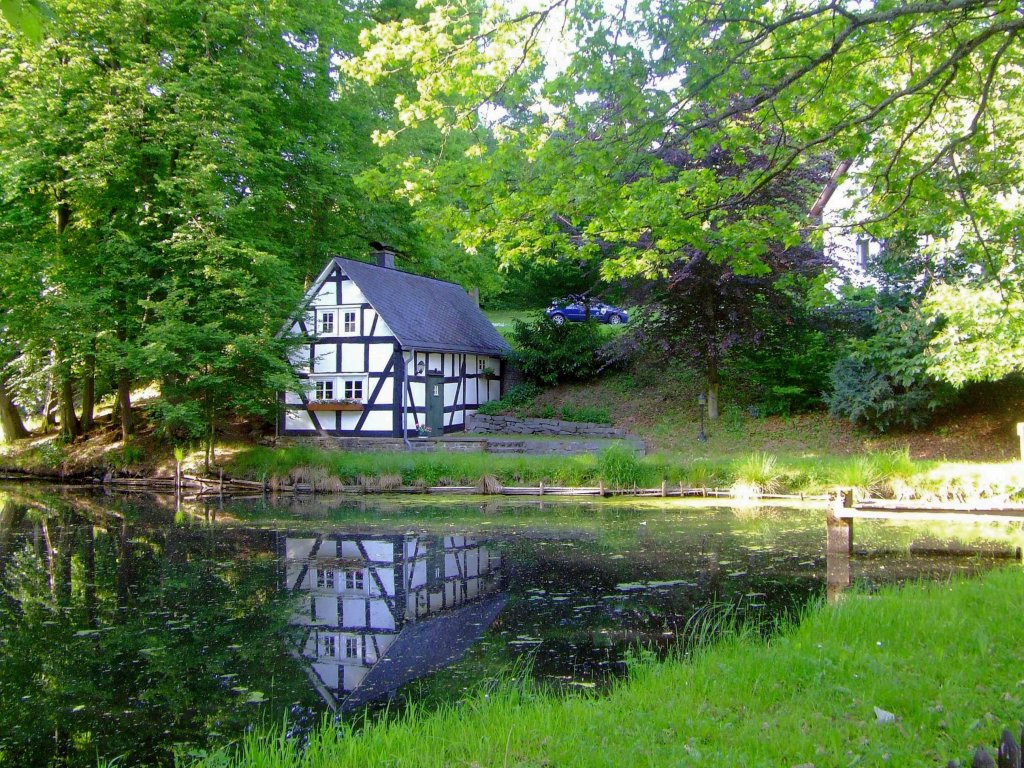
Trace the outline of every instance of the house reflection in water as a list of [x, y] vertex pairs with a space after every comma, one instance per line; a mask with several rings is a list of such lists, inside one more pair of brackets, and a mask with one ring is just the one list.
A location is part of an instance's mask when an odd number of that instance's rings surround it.
[[391, 695], [398, 687], [458, 660], [493, 622], [504, 606], [501, 555], [493, 544], [462, 536], [368, 535], [339, 532], [304, 537], [281, 534], [277, 543], [286, 588], [303, 596], [291, 624], [304, 627], [297, 651], [312, 668], [311, 680], [331, 708], [354, 709]]

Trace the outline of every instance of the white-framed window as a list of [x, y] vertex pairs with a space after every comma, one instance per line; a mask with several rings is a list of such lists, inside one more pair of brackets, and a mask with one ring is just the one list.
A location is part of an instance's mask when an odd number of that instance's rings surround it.
[[319, 401], [329, 401], [335, 399], [335, 383], [333, 379], [322, 379], [315, 382], [315, 399]]
[[333, 333], [335, 328], [335, 313], [332, 311], [324, 311], [319, 313], [318, 318], [318, 326], [319, 334], [324, 335]]
[[343, 396], [345, 400], [360, 401], [364, 401], [365, 389], [365, 379], [361, 377], [357, 378], [345, 378], [343, 381]]
[[360, 641], [361, 638], [357, 637], [346, 637], [346, 643], [345, 654], [346, 658], [357, 658], [361, 656]]
[[337, 646], [336, 637], [332, 635], [321, 636], [321, 641], [322, 655], [328, 657], [337, 657]]
[[486, 359], [478, 356], [477, 361], [477, 369], [478, 373], [482, 373], [486, 367]]
[[351, 590], [360, 591], [364, 590], [365, 583], [363, 570], [345, 571], [345, 585], [347, 590]]
[[353, 334], [357, 333], [357, 320], [358, 314], [357, 310], [346, 310], [342, 312], [343, 320], [342, 331], [346, 334]]
[[317, 588], [334, 588], [335, 582], [335, 574], [333, 569], [317, 569], [316, 572]]

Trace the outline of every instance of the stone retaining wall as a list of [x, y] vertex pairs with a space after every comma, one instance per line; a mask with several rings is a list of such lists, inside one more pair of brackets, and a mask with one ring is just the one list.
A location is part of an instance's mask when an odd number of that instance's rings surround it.
[[611, 438], [626, 439], [631, 437], [625, 430], [602, 424], [563, 421], [558, 419], [528, 418], [523, 419], [507, 416], [491, 416], [474, 413], [469, 416], [465, 431], [476, 434], [530, 434], [575, 437]]

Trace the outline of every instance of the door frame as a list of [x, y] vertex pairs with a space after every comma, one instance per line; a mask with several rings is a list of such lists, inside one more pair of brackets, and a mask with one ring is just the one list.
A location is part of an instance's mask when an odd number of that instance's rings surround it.
[[431, 429], [431, 436], [439, 436], [444, 434], [444, 376], [439, 373], [427, 373], [425, 380], [425, 405], [424, 424]]

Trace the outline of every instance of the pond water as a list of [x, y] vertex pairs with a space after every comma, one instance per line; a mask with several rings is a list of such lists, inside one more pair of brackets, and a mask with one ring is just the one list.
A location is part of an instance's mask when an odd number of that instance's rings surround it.
[[[603, 688], [626, 672], [630, 656], [684, 646], [691, 633], [729, 616], [770, 629], [812, 601], [836, 595], [851, 582], [866, 588], [912, 579], [938, 579], [994, 567], [1000, 552], [1020, 543], [1019, 528], [859, 525], [854, 557], [828, 561], [822, 509], [740, 508], [560, 503], [372, 502], [348, 498], [226, 502], [222, 506], [176, 505], [173, 498], [103, 496], [71, 489], [0, 487], [0, 765], [95, 765], [98, 758], [121, 757], [121, 764], [172, 764], [175, 756], [223, 744], [255, 725], [279, 725], [287, 716], [299, 731], [325, 714], [355, 718], [390, 701], [393, 708], [411, 700], [429, 706], [456, 699], [506, 674], [526, 674], [557, 689]], [[975, 555], [935, 554], [953, 538], [965, 539]]]

